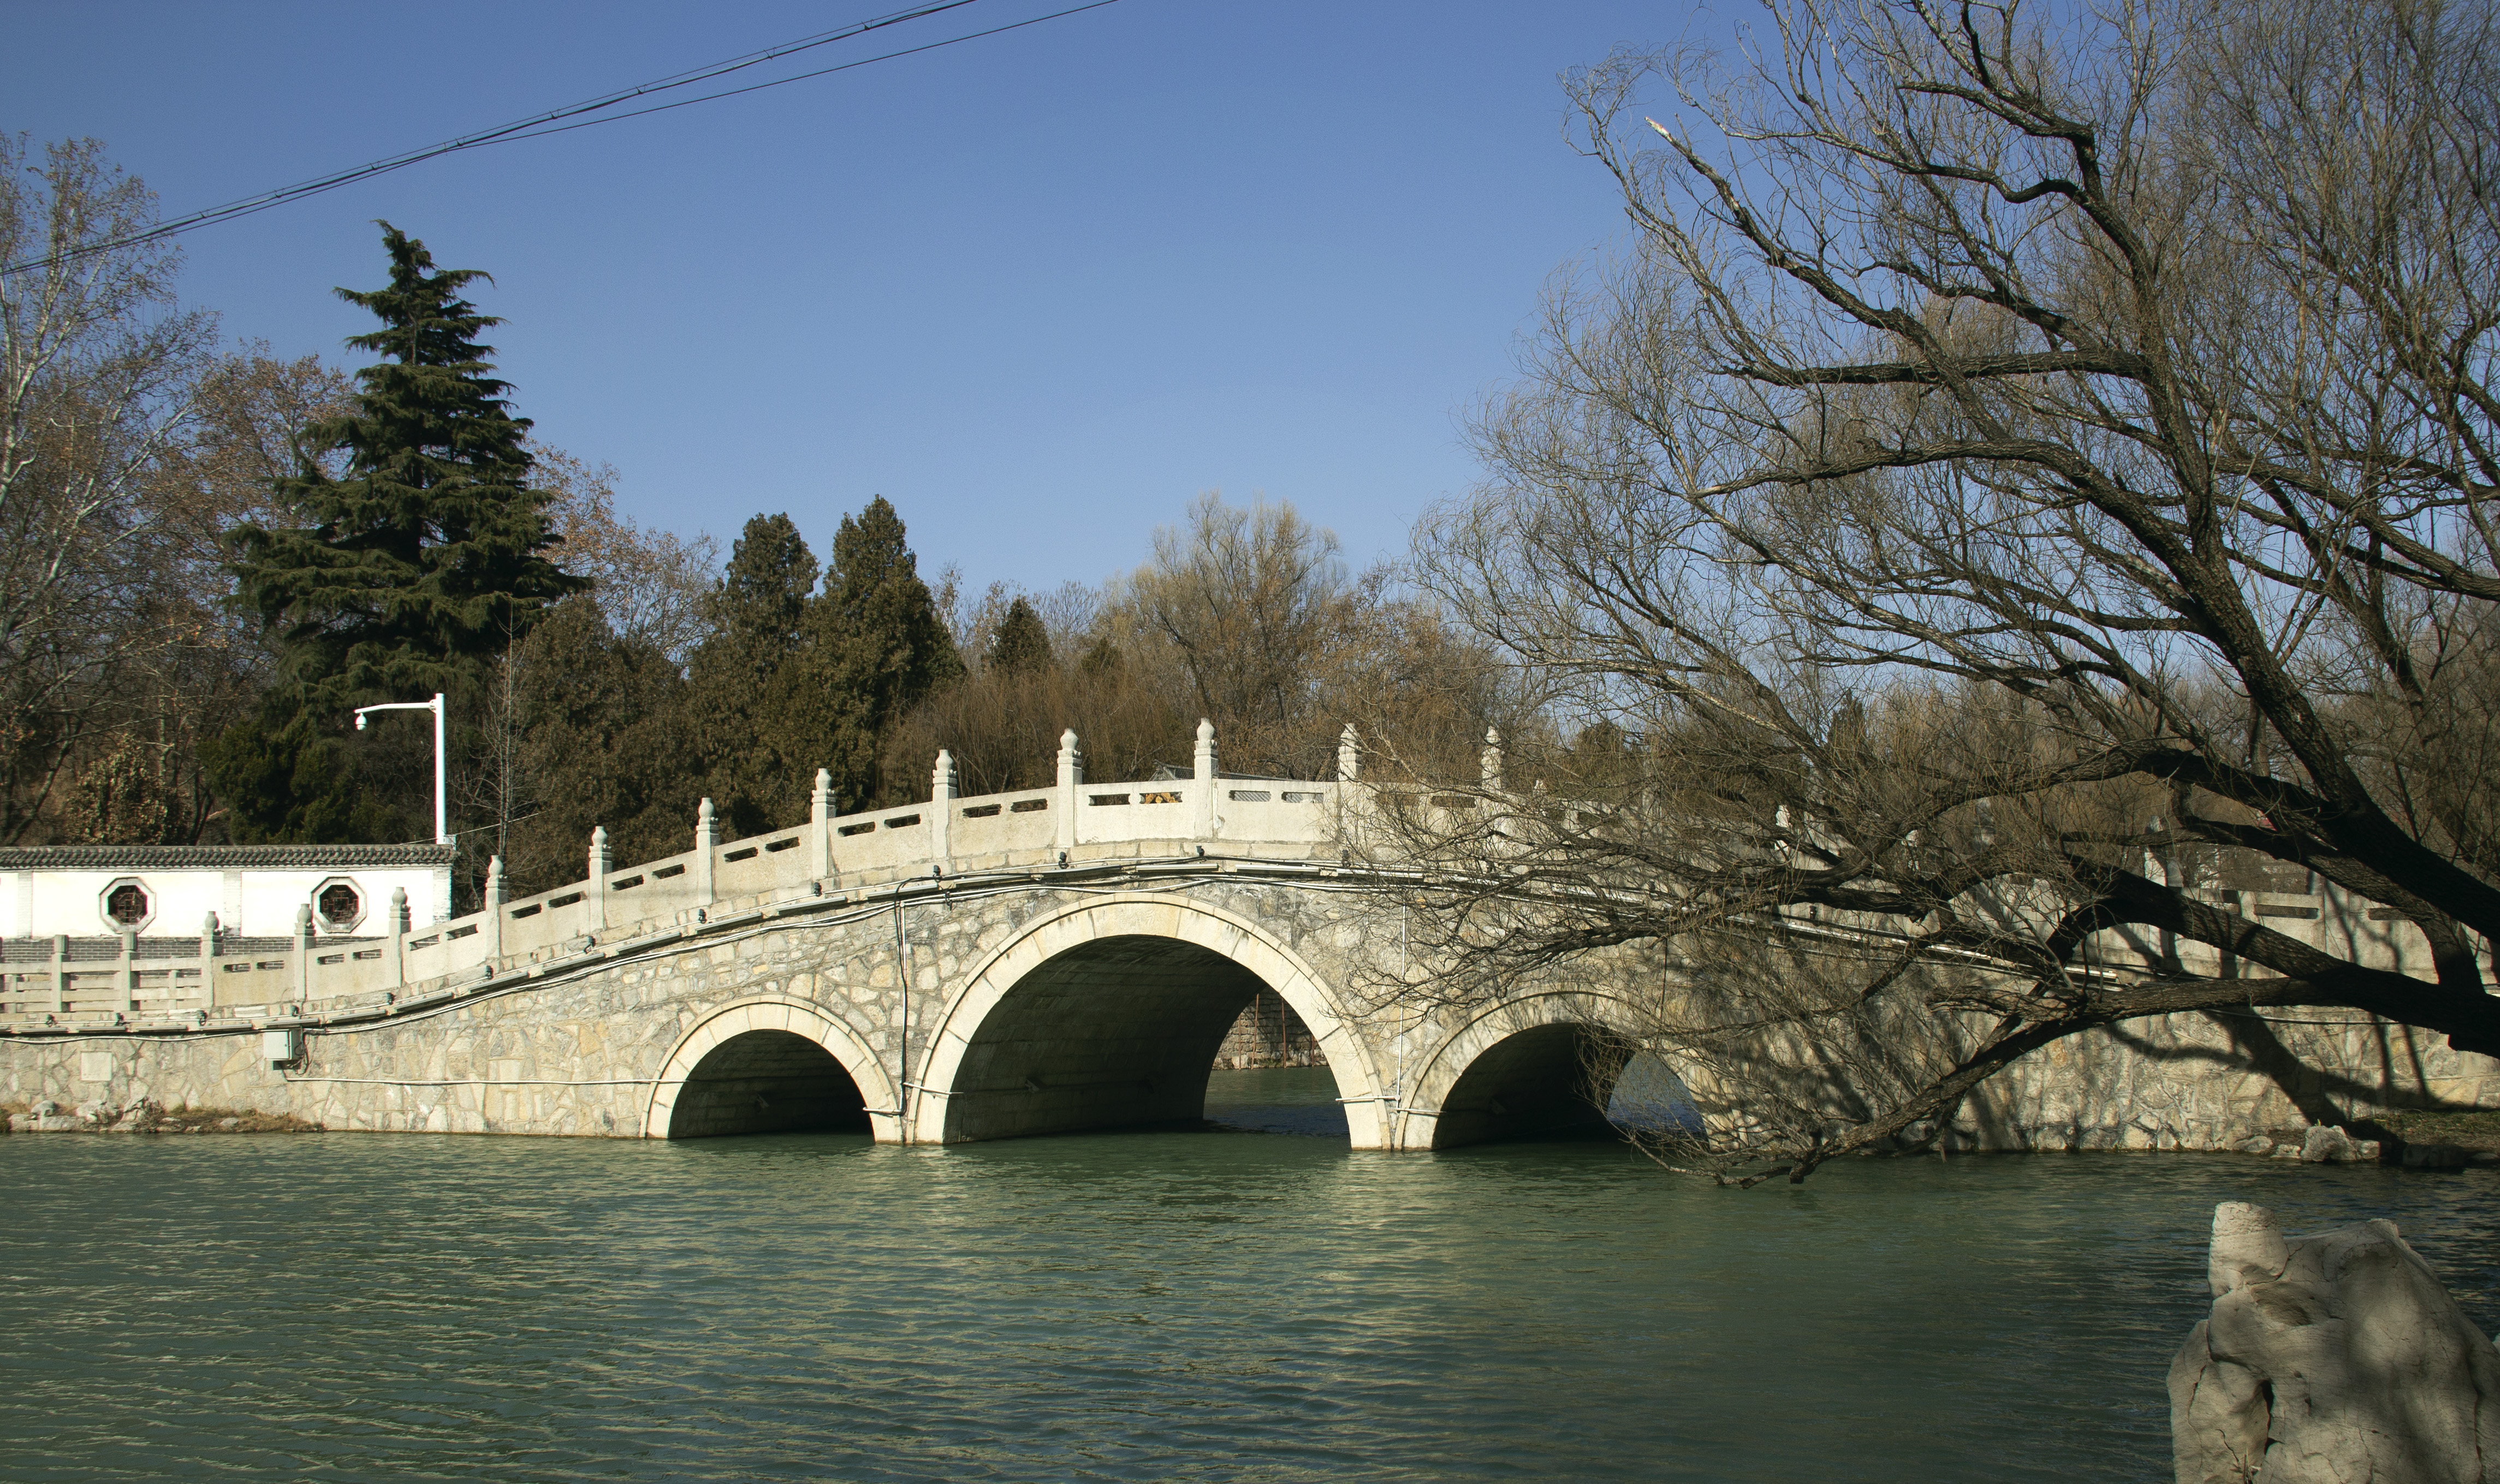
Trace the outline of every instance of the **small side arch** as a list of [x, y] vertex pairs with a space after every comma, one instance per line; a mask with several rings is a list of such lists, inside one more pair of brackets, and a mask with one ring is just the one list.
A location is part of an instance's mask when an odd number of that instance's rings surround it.
[[814, 1004], [785, 997], [762, 997], [733, 1003], [710, 1012], [679, 1038], [652, 1087], [643, 1126], [643, 1138], [670, 1139], [683, 1104], [693, 1111], [687, 1089], [707, 1059], [726, 1048], [732, 1057], [747, 1047], [763, 1057], [780, 1056], [786, 1064], [786, 1050], [816, 1047], [849, 1077], [877, 1142], [890, 1143], [900, 1138], [894, 1081], [873, 1053], [852, 1029]]
[[1604, 1105], [1585, 1084], [1592, 1042], [1632, 1022], [1617, 996], [1580, 988], [1527, 994], [1488, 1007], [1443, 1040], [1412, 1074], [1408, 1093], [1398, 1112], [1395, 1148], [1415, 1150], [1448, 1148], [1503, 1139], [1604, 1127]]
[[[996, 1090], [966, 1087], [967, 1062], [999, 1010], [1036, 973], [1059, 959], [1058, 973], [1118, 940], [1143, 945], [1159, 943], [1254, 977], [1284, 999], [1316, 1039], [1334, 1078], [1353, 1148], [1385, 1148], [1388, 1130], [1382, 1108], [1383, 1085], [1369, 1048], [1341, 1013], [1334, 994], [1299, 956], [1254, 923], [1227, 911], [1169, 895], [1124, 894], [1079, 903], [1036, 920], [983, 960], [946, 1004], [915, 1082], [911, 1120], [915, 1143], [959, 1142], [967, 1138], [952, 1105], [965, 1098], [995, 1095]], [[1037, 1097], [1046, 1090], [1038, 1080], [1028, 1085]]]

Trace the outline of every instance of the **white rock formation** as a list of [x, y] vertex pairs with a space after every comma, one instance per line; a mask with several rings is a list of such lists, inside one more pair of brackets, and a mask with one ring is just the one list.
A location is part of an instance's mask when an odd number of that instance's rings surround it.
[[2500, 1484], [2500, 1350], [2467, 1320], [2433, 1270], [2403, 1242], [2394, 1223], [2375, 1220], [2286, 1242], [2271, 1210], [2241, 1202], [2216, 1208], [2209, 1262], [2214, 1303], [2210, 1317], [2198, 1323], [2169, 1371], [2176, 1478], [2188, 1484]]

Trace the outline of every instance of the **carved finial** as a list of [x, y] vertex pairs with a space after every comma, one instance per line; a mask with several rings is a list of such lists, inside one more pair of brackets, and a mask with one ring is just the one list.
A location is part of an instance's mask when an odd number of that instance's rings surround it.
[[1488, 727], [1485, 746], [1481, 756], [1482, 784], [1486, 790], [1497, 791], [1502, 789], [1503, 758], [1500, 733], [1497, 728]]
[[1353, 724], [1349, 723], [1343, 726], [1338, 740], [1337, 758], [1337, 770], [1340, 781], [1352, 782], [1359, 778], [1361, 745], [1359, 733]]
[[1201, 718], [1197, 728], [1196, 737], [1199, 744], [1211, 746], [1216, 734], [1214, 726], [1210, 719]]

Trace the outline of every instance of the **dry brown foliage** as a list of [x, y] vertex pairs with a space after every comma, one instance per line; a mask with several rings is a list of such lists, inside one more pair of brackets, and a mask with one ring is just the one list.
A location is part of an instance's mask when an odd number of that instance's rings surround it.
[[[1982, 1080], [2059, 1037], [2147, 1015], [2306, 1005], [2354, 1008], [2500, 1052], [2500, 1011], [2476, 955], [2500, 926], [2491, 606], [2499, 598], [2500, 34], [2488, 7], [2245, 0], [2038, 11], [2016, 3], [1855, 8], [1784, 0], [1754, 59], [1622, 55], [1573, 81], [1585, 149], [1615, 177], [1634, 230], [1623, 254], [1559, 279], [1521, 380], [1476, 420], [1489, 483], [1433, 515], [1418, 537], [1421, 584], [1605, 746], [1520, 761], [1466, 808], [1394, 815], [1394, 853], [1433, 862], [1442, 983], [1406, 991], [1470, 995], [1600, 952], [1648, 952], [1660, 968], [1648, 1032], [1800, 1173], [1835, 1153], [1930, 1138]], [[2266, 871], [2323, 879], [2419, 928], [2430, 977], [2396, 974], [2247, 919], [2213, 887]], [[2091, 956], [2112, 932], [2147, 947], [2153, 971], [2105, 972]], [[2180, 967], [2178, 943], [2204, 944], [2222, 972]], [[1523, 766], [1553, 778], [1551, 803], [1519, 794]]]

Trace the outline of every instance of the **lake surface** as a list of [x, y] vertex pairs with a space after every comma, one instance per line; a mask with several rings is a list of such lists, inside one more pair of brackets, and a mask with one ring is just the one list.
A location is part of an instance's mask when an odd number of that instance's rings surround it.
[[[1666, 1175], [1608, 1143], [1497, 1145], [1435, 1155], [1358, 1154], [1313, 1134], [1218, 1131], [1066, 1137], [946, 1148], [875, 1148], [863, 1136], [795, 1135], [672, 1144], [374, 1135], [0, 1138], [8, 1254], [0, 1289], [0, 1475], [19, 1483], [279, 1475], [319, 1480], [1552, 1479], [2135, 1480], [2168, 1476], [2165, 1364], [2204, 1307], [2203, 1242], [2216, 1200], [2272, 1204], [2297, 1232], [2384, 1213], [2434, 1261], [2487, 1332], [2500, 1317], [2500, 1176], [2287, 1166], [2221, 1155], [2093, 1155], [1846, 1163], [1798, 1187], [1724, 1190]], [[1333, 1093], [1321, 1071], [1217, 1074], [1209, 1113], [1250, 1128], [1325, 1129]]]

